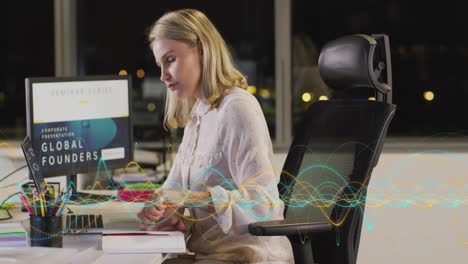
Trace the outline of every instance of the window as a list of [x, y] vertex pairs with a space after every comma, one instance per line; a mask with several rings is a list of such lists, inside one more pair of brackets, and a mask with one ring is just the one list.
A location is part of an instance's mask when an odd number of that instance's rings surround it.
[[2, 72], [0, 86], [0, 112], [2, 116], [0, 119], [0, 138], [5, 139], [23, 139], [26, 134], [25, 105], [25, 77], [50, 76], [54, 76], [54, 31], [53, 0], [47, 0], [45, 1], [28, 1], [26, 6], [23, 1], [12, 1], [7, 4], [7, 36], [6, 67], [6, 72]]
[[[157, 140], [163, 130], [161, 124], [166, 89], [159, 79], [160, 75], [146, 41], [145, 31], [164, 12], [181, 8], [195, 8], [204, 11], [218, 28], [230, 47], [237, 67], [248, 76], [249, 89], [260, 102], [266, 117], [271, 136], [285, 147], [290, 136], [289, 132], [307, 107], [322, 96], [333, 98], [334, 91], [325, 85], [320, 78], [317, 67], [317, 61], [322, 47], [327, 42], [347, 34], [363, 33], [367, 34], [384, 33], [389, 35], [392, 55], [394, 102], [398, 105], [397, 114], [389, 129], [389, 136], [426, 136], [447, 133], [467, 133], [468, 124], [463, 100], [468, 97], [468, 37], [457, 29], [468, 25], [461, 3], [441, 4], [422, 2], [381, 1], [369, 0], [354, 2], [345, 1], [265, 0], [228, 2], [215, 0], [199, 1], [180, 0], [162, 4], [157, 1], [134, 2], [128, 0], [76, 1], [77, 27], [78, 75], [116, 74], [122, 71], [133, 76], [135, 121], [135, 138], [140, 141]], [[27, 8], [13, 1], [7, 5], [7, 54], [6, 71], [2, 72], [0, 86], [0, 110], [5, 113], [0, 122], [0, 130], [4, 138], [22, 138], [25, 133], [24, 78], [28, 76], [53, 76], [55, 72], [54, 65], [54, 0], [39, 1], [28, 1]], [[287, 65], [290, 57], [292, 68]]]
[[161, 74], [155, 64], [153, 55], [146, 41], [145, 33], [152, 23], [165, 12], [182, 8], [195, 8], [204, 12], [216, 26], [226, 41], [232, 53], [235, 63], [240, 71], [248, 76], [249, 91], [256, 96], [262, 107], [266, 117], [271, 136], [275, 137], [275, 92], [274, 25], [273, 0], [252, 1], [246, 0], [231, 2], [213, 0], [209, 1], [175, 1], [163, 4], [157, 1], [134, 2], [125, 0], [111, 1], [78, 1], [78, 47], [80, 74], [87, 75], [116, 74], [122, 71], [132, 75], [134, 90], [135, 130], [135, 140], [150, 141], [156, 140], [163, 129], [161, 124], [164, 108], [166, 87], [159, 79]]
[[338, 1], [317, 1], [295, 0], [292, 3], [292, 75], [293, 97], [292, 102], [293, 120], [297, 120], [308, 105], [318, 100], [320, 96], [333, 97], [333, 91], [322, 82], [317, 71], [317, 63], [319, 52], [325, 43], [344, 35], [361, 33], [365, 34], [382, 33], [389, 35], [392, 58], [393, 84], [394, 89], [393, 100], [398, 107], [396, 115], [389, 129], [389, 136], [432, 136], [445, 133], [457, 133], [467, 129], [465, 100], [468, 96], [468, 78], [466, 74], [468, 67], [468, 38], [459, 29], [468, 26], [468, 22], [460, 3], [445, 4], [416, 1]]

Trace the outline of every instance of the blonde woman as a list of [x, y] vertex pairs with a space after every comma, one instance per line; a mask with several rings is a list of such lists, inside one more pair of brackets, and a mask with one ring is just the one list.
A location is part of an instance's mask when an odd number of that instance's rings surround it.
[[[253, 222], [282, 219], [284, 206], [279, 197], [276, 185], [279, 180], [279, 173], [272, 167], [272, 145], [265, 119], [258, 101], [246, 91], [247, 85], [246, 78], [234, 67], [230, 53], [223, 39], [215, 27], [202, 12], [190, 8], [166, 13], [153, 24], [149, 32], [149, 41], [157, 64], [161, 70], [161, 79], [168, 87], [165, 117], [165, 125], [170, 128], [184, 127], [184, 135], [168, 177], [164, 184], [155, 194], [155, 199], [138, 214], [142, 222], [141, 229], [162, 230], [179, 230], [188, 234], [187, 249], [195, 254], [165, 261], [165, 263], [293, 263], [291, 246], [285, 237], [255, 237], [248, 234], [248, 224]], [[187, 208], [191, 216], [185, 216], [181, 213], [183, 208]]]

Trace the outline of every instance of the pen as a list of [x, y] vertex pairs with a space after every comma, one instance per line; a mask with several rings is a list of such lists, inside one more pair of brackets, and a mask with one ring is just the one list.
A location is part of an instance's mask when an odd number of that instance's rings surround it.
[[34, 210], [35, 214], [33, 215], [37, 216], [38, 215], [37, 206], [37, 201], [34, 196], [34, 194], [32, 198], [32, 203]]
[[[59, 216], [60, 211], [61, 213], [61, 208], [63, 207], [66, 200], [66, 196], [64, 199], [63, 198], [55, 214], [55, 216]], [[67, 195], [68, 197], [68, 194]]]
[[64, 200], [63, 200], [61, 205], [59, 209], [56, 214], [56, 216], [57, 216], [61, 215], [63, 211], [66, 206], [66, 204], [70, 198], [70, 197], [72, 193], [70, 192], [69, 192]]
[[33, 205], [30, 200], [28, 195], [24, 192], [22, 191], [21, 193], [27, 204], [28, 204], [31, 210], [31, 206], [33, 206]]
[[41, 216], [46, 216], [44, 205], [44, 201], [41, 196], [43, 195], [39, 195], [39, 199], [41, 214]]
[[56, 197], [52, 202], [52, 207], [50, 212], [49, 213], [50, 216], [56, 216], [57, 211], [58, 212], [63, 201], [62, 202], [59, 198], [61, 197]]
[[51, 210], [50, 205], [50, 201], [51, 199], [49, 190], [48, 187], [43, 196], [44, 198], [44, 205], [45, 215], [43, 216], [49, 216], [50, 208]]
[[22, 196], [20, 196], [20, 198], [29, 214], [31, 215], [29, 216], [33, 216], [32, 210], [31, 209], [27, 201], [26, 202], [26, 198]]

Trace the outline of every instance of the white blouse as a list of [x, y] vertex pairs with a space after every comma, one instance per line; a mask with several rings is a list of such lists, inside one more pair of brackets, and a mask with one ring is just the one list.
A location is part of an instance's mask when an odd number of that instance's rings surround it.
[[217, 108], [213, 109], [203, 102], [197, 102], [192, 111], [192, 119], [185, 127], [182, 141], [168, 177], [162, 188], [210, 192], [215, 211], [213, 215], [200, 208], [189, 208], [193, 221], [187, 246], [190, 251], [195, 252], [196, 259], [211, 259], [249, 263], [293, 263], [292, 248], [286, 237], [282, 236], [266, 237], [249, 235], [248, 224], [254, 222], [283, 219], [284, 204], [279, 198], [277, 187], [280, 171], [272, 167], [273, 154], [271, 140], [263, 113], [257, 99], [242, 88], [231, 88]]

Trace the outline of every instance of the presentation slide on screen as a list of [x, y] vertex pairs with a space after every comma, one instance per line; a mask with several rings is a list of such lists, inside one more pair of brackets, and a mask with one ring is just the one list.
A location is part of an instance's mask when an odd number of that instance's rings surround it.
[[128, 85], [126, 80], [84, 81], [80, 82], [40, 83], [33, 84], [32, 94], [33, 98], [33, 140], [34, 146], [40, 157], [39, 161], [46, 171], [60, 171], [97, 166], [101, 158], [109, 165], [129, 158], [129, 129], [130, 123], [129, 116]]

